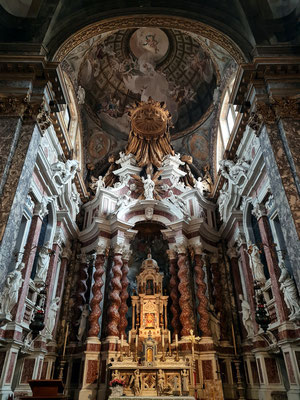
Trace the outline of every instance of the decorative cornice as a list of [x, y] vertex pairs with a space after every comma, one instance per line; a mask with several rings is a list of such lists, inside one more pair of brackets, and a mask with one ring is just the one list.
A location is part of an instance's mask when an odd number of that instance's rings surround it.
[[201, 22], [186, 18], [181, 17], [158, 15], [130, 15], [128, 16], [114, 17], [91, 24], [78, 31], [66, 40], [57, 51], [54, 57], [54, 61], [60, 62], [76, 47], [83, 42], [93, 37], [110, 31], [114, 31], [122, 29], [126, 29], [142, 27], [162, 27], [181, 30], [200, 35], [218, 44], [228, 51], [228, 52], [239, 64], [247, 62], [246, 58], [240, 49], [226, 34], [222, 33], [214, 28]]

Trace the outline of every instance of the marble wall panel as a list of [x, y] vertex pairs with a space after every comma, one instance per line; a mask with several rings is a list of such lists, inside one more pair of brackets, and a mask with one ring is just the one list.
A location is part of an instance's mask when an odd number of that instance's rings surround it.
[[277, 365], [276, 360], [272, 358], [265, 358], [265, 363], [268, 380], [269, 383], [272, 384], [280, 383], [280, 380]]
[[[291, 264], [293, 268], [294, 276], [299, 290], [300, 292], [300, 270], [298, 267], [300, 256], [300, 243], [294, 220], [291, 211], [289, 202], [287, 197], [286, 190], [292, 190], [292, 186], [285, 183], [285, 187], [280, 175], [285, 172], [279, 170], [271, 145], [266, 128], [264, 127], [261, 132], [260, 139], [262, 150], [263, 152], [269, 178], [271, 189], [277, 209], [282, 231], [284, 237], [288, 255]], [[289, 165], [281, 165], [281, 169], [285, 170], [289, 168]], [[298, 194], [289, 193], [291, 197], [297, 199]], [[279, 152], [284, 152], [281, 145]]]
[[87, 363], [87, 370], [86, 383], [89, 384], [96, 383], [98, 375], [98, 361], [96, 360], [88, 360]]
[[11, 164], [12, 158], [15, 151], [20, 132], [21, 125], [21, 121], [19, 117], [7, 117], [0, 119], [0, 196], [2, 193], [2, 191], [7, 178], [8, 171]]
[[6, 186], [9, 184], [10, 187], [14, 193], [12, 193], [12, 203], [7, 197], [7, 202], [4, 206], [6, 215], [2, 215], [2, 222], [5, 223], [4, 219], [7, 218], [6, 225], [0, 246], [0, 288], [2, 287], [7, 275], [7, 269], [10, 263], [16, 243], [19, 228], [26, 199], [29, 190], [41, 135], [36, 125], [34, 128], [34, 124], [27, 124], [21, 127], [20, 139], [19, 142], [24, 141], [24, 143], [18, 143], [17, 149], [14, 157], [19, 158], [12, 163], [14, 164], [10, 169]]
[[35, 359], [31, 358], [26, 358], [24, 361], [23, 367], [22, 374], [21, 378], [20, 383], [26, 383], [32, 378], [33, 370], [34, 372]]
[[284, 355], [286, 364], [289, 377], [291, 383], [296, 383], [296, 381], [291, 359], [290, 354], [289, 352], [284, 352]]
[[213, 374], [212, 361], [210, 360], [202, 360], [202, 366], [203, 376], [203, 380], [213, 380]]

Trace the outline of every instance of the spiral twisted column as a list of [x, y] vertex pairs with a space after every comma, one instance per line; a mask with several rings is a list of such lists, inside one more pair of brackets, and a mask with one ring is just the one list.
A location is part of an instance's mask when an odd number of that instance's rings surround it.
[[173, 336], [180, 333], [181, 326], [179, 316], [180, 318], [180, 311], [179, 300], [180, 294], [178, 288], [179, 281], [177, 273], [177, 253], [173, 250], [167, 250], [169, 261], [170, 283], [169, 281], [170, 287], [170, 297], [172, 301], [171, 307], [170, 307], [172, 315], [171, 325], [173, 329]]
[[121, 269], [123, 265], [122, 258], [123, 248], [121, 245], [117, 245], [114, 249], [113, 267], [112, 268], [113, 277], [111, 281], [111, 291], [109, 297], [110, 305], [108, 311], [108, 318], [109, 322], [108, 324], [107, 335], [110, 336], [119, 337], [119, 328], [120, 318], [119, 309], [121, 304], [121, 300], [120, 295], [122, 288], [121, 280], [122, 276], [122, 271]]
[[87, 284], [86, 284], [88, 277], [88, 261], [86, 253], [82, 253], [78, 256], [80, 263], [78, 274], [78, 278], [75, 296], [75, 302], [73, 320], [72, 324], [74, 328], [73, 329], [73, 334], [71, 334], [72, 339], [76, 341], [76, 336], [74, 332], [77, 330], [77, 325], [82, 313], [83, 307], [86, 303], [85, 295], [87, 290]]
[[128, 310], [127, 301], [128, 297], [129, 297], [127, 288], [129, 283], [127, 276], [129, 271], [128, 264], [132, 252], [129, 248], [124, 249], [122, 257], [123, 264], [122, 269], [122, 275], [121, 284], [122, 288], [120, 296], [121, 302], [119, 313], [120, 313], [119, 334], [124, 336], [126, 339], [126, 335], [125, 331], [128, 324], [126, 316]]
[[194, 272], [195, 270], [197, 290], [196, 295], [199, 303], [197, 308], [200, 318], [198, 326], [199, 326], [200, 331], [203, 336], [211, 336], [211, 332], [209, 322], [210, 318], [208, 312], [208, 300], [206, 296], [205, 274], [203, 269], [204, 265], [204, 257], [202, 245], [199, 245], [194, 248], [195, 254], [195, 265]]
[[210, 261], [211, 267], [213, 275], [213, 294], [215, 301], [215, 309], [217, 313], [220, 313], [221, 333], [221, 339], [225, 339], [227, 336], [227, 330], [226, 332], [227, 327], [226, 312], [224, 312], [226, 304], [223, 298], [223, 288], [222, 283], [223, 279], [221, 269], [223, 267], [222, 263], [219, 258], [219, 253], [211, 254]]
[[102, 292], [102, 288], [104, 283], [102, 277], [104, 273], [104, 267], [106, 255], [106, 249], [105, 245], [99, 245], [96, 250], [95, 271], [93, 276], [94, 282], [92, 288], [92, 292], [93, 296], [90, 303], [91, 311], [89, 316], [89, 320], [90, 328], [88, 332], [88, 337], [98, 337], [100, 330], [99, 319], [101, 315], [101, 310], [100, 305], [103, 298]]
[[195, 323], [194, 322], [194, 316], [192, 304], [192, 297], [190, 281], [189, 276], [189, 267], [187, 263], [186, 256], [186, 250], [185, 246], [181, 245], [178, 248], [178, 273], [179, 283], [178, 287], [180, 294], [179, 304], [181, 309], [180, 320], [182, 327], [181, 332], [181, 336], [190, 336], [190, 330], [194, 330]]

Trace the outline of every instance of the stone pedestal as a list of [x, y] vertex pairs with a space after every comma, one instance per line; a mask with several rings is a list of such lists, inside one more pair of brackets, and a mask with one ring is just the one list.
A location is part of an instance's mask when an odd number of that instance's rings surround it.
[[96, 398], [97, 394], [98, 383], [99, 369], [100, 353], [101, 343], [98, 337], [89, 337], [86, 342], [86, 349], [84, 352], [84, 358], [85, 356], [84, 364], [83, 381], [82, 386], [79, 392], [78, 400], [87, 400], [91, 398]]

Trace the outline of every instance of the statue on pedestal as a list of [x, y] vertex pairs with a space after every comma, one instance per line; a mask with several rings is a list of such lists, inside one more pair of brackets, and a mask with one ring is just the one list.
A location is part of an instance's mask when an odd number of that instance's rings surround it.
[[155, 186], [155, 184], [153, 180], [152, 180], [150, 175], [148, 174], [146, 179], [142, 177], [142, 181], [144, 185], [144, 196], [146, 200], [153, 200], [153, 194]]
[[241, 293], [239, 296], [239, 297], [241, 301], [241, 305], [242, 311], [241, 310], [242, 316], [243, 324], [247, 332], [247, 336], [249, 337], [253, 337], [254, 333], [253, 322], [251, 316], [251, 311], [250, 306], [247, 300], [246, 301]]
[[77, 337], [79, 341], [81, 341], [86, 330], [87, 320], [89, 313], [89, 305], [87, 304], [85, 304], [83, 308], [79, 322], [79, 325]]
[[50, 340], [52, 337], [52, 333], [55, 326], [56, 320], [56, 316], [59, 306], [60, 297], [55, 297], [51, 302], [49, 308], [49, 310], [45, 326], [46, 334], [47, 332], [47, 336]]
[[294, 281], [291, 277], [283, 261], [279, 265], [281, 270], [281, 274], [279, 278], [280, 285], [280, 289], [282, 290], [284, 297], [285, 302], [287, 306], [291, 312], [289, 316], [290, 320], [296, 319], [300, 319], [300, 301], [296, 286]]
[[141, 376], [138, 369], [134, 371], [134, 374], [133, 374], [129, 383], [129, 385], [132, 385], [133, 383], [133, 387], [132, 388], [135, 396], [139, 396], [141, 391]]
[[49, 244], [47, 243], [40, 249], [39, 253], [35, 278], [35, 280], [42, 281], [40, 282], [45, 282], [46, 280], [50, 255], [50, 251]]
[[248, 248], [248, 253], [250, 254], [251, 260], [252, 270], [254, 278], [261, 286], [264, 286], [266, 282], [266, 278], [264, 272], [264, 266], [261, 261], [260, 256], [260, 251], [257, 245], [251, 244]]
[[161, 396], [163, 394], [165, 385], [165, 381], [164, 372], [160, 369], [157, 374], [157, 387], [158, 395]]
[[182, 386], [182, 390], [183, 394], [188, 393], [189, 391], [189, 374], [187, 370], [185, 369], [181, 371]]
[[23, 281], [21, 272], [25, 265], [24, 263], [19, 263], [16, 268], [16, 269], [9, 273], [6, 279], [0, 300], [0, 313], [10, 319], [11, 317], [11, 311], [18, 301], [19, 291]]

